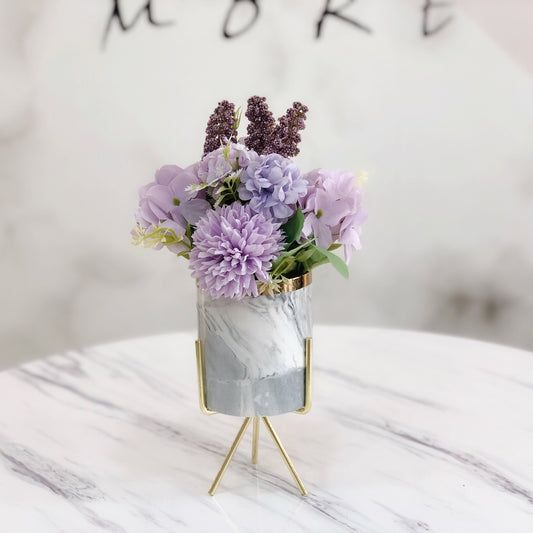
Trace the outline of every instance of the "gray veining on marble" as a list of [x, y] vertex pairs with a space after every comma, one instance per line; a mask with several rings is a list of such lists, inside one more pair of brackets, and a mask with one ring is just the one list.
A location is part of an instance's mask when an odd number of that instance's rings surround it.
[[233, 417], [201, 415], [198, 405], [193, 333], [144, 338], [53, 356], [0, 374], [0, 530], [13, 533], [178, 532], [270, 532], [274, 531], [388, 533], [530, 533], [533, 529], [533, 467], [531, 449], [533, 438], [533, 353], [463, 339], [401, 331], [316, 326], [315, 331], [315, 372], [314, 407], [306, 417], [289, 414], [271, 419], [310, 493], [302, 499], [266, 432], [260, 434], [259, 465], [251, 465], [251, 431], [245, 437], [215, 497], [206, 493], [241, 422]]
[[303, 407], [305, 390], [305, 368], [304, 339], [312, 335], [311, 285], [298, 290], [275, 295], [235, 300], [225, 298], [213, 299], [206, 295], [204, 291], [198, 289], [198, 334], [203, 346], [205, 366], [206, 401], [208, 408], [221, 413], [238, 416], [270, 416], [294, 411]]

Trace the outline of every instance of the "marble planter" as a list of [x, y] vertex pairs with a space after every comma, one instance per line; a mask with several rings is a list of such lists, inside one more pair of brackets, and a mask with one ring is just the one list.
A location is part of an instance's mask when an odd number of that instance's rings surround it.
[[208, 409], [224, 414], [248, 417], [270, 416], [297, 410], [303, 408], [305, 396], [305, 338], [312, 337], [311, 289], [309, 273], [286, 285], [281, 293], [273, 295], [264, 295], [237, 300], [222, 298], [213, 300], [202, 291], [198, 290], [198, 331], [203, 353], [203, 372], [206, 405]]

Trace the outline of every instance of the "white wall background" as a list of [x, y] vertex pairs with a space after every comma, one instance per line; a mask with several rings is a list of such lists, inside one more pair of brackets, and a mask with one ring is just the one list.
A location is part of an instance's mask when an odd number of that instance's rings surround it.
[[[370, 171], [365, 198], [370, 214], [363, 237], [364, 250], [353, 258], [349, 283], [324, 266], [315, 273], [315, 321], [433, 330], [533, 348], [533, 88], [531, 58], [519, 36], [531, 11], [523, 2], [489, 3], [465, 2], [430, 11], [431, 27], [451, 14], [451, 23], [431, 37], [421, 37], [423, 0], [360, 0], [343, 11], [373, 29], [370, 35], [332, 17], [325, 20], [321, 39], [315, 39], [316, 22], [325, 6], [325, 0], [260, 0], [261, 14], [255, 25], [238, 39], [222, 39], [222, 26], [231, 1], [187, 0], [152, 0], [154, 18], [174, 22], [162, 28], [149, 25], [144, 14], [130, 32], [123, 33], [114, 21], [104, 50], [100, 44], [113, 2], [109, 0], [49, 0], [45, 2], [0, 0], [0, 287], [2, 298], [0, 321], [0, 367], [68, 348], [120, 338], [195, 327], [195, 286], [184, 262], [167, 253], [133, 248], [129, 236], [138, 187], [151, 179], [154, 170], [166, 162], [185, 166], [201, 156], [206, 120], [219, 100], [228, 99], [243, 105], [251, 94], [265, 95], [278, 116], [297, 98], [311, 107], [298, 162], [304, 170], [319, 166]], [[122, 0], [124, 19], [129, 22], [146, 0]], [[241, 1], [233, 19], [235, 28], [249, 19], [251, 7]]]

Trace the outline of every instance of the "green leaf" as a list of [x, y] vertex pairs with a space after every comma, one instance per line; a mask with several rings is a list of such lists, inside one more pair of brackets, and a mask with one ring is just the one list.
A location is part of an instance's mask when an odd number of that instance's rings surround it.
[[300, 252], [295, 256], [295, 260], [302, 263], [310, 259], [315, 252], [314, 246], [312, 245], [307, 249], [305, 249]]
[[293, 256], [288, 255], [284, 255], [279, 259], [275, 262], [272, 268], [271, 273], [273, 279], [277, 278], [291, 271], [294, 266], [296, 262]]
[[192, 241], [192, 235], [194, 232], [196, 228], [189, 223], [187, 223], [185, 234], [191, 243]]
[[233, 128], [237, 131], [240, 125], [241, 120], [242, 112], [241, 106], [239, 106], [235, 112], [234, 117], [235, 122], [234, 123]]
[[340, 243], [334, 243], [328, 247], [328, 251], [333, 251], [341, 247], [343, 245]]
[[329, 251], [315, 245], [316, 250], [325, 256], [335, 269], [344, 277], [348, 280], [349, 274], [348, 267], [341, 258]]
[[294, 214], [282, 227], [285, 237], [286, 242], [290, 245], [300, 236], [303, 227], [304, 221], [304, 216], [299, 206]]
[[329, 262], [329, 260], [321, 251], [317, 249], [317, 247], [313, 245], [312, 247], [313, 253], [303, 264], [305, 271], [311, 270], [321, 265]]
[[328, 262], [328, 258], [322, 254], [318, 251], [314, 250], [313, 254], [303, 265], [306, 271], [308, 271]]

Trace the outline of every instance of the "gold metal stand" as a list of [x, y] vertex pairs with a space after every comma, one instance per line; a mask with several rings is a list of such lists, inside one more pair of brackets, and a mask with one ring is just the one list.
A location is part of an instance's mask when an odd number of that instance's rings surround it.
[[212, 496], [214, 495], [223, 476], [226, 471], [229, 464], [236, 450], [239, 445], [246, 430], [250, 422], [251, 417], [246, 417], [241, 427], [238, 432], [236, 437], [219, 471], [216, 476], [214, 481], [211, 487], [208, 492]]
[[[219, 485], [221, 480], [225, 473], [252, 419], [252, 417], [246, 417], [238, 432], [236, 437], [218, 472], [212, 485], [208, 492], [213, 497]], [[308, 493], [299, 477], [291, 460], [284, 448], [268, 417], [261, 417], [281, 454], [302, 495], [304, 496]], [[259, 426], [260, 417], [253, 417], [254, 430], [252, 444], [252, 461], [255, 465], [257, 462], [258, 442]]]
[[[257, 465], [258, 459], [258, 453], [260, 422], [261, 418], [284, 460], [302, 496], [306, 495], [307, 491], [298, 475], [292, 462], [284, 448], [268, 417], [262, 417], [246, 417], [243, 422], [237, 434], [235, 439], [228, 452], [208, 492], [213, 497], [251, 421], [253, 420], [252, 451], [252, 463]], [[300, 414], [307, 414], [311, 407], [312, 375], [312, 338], [305, 338], [305, 391], [304, 406], [294, 412]], [[207, 407], [205, 395], [205, 381], [204, 372], [203, 349], [202, 344], [200, 340], [196, 340], [196, 350], [200, 407], [203, 414], [210, 415], [217, 413]]]
[[254, 417], [253, 422], [253, 426], [252, 449], [252, 464], [258, 464], [258, 452], [259, 436], [260, 422], [259, 417]]

